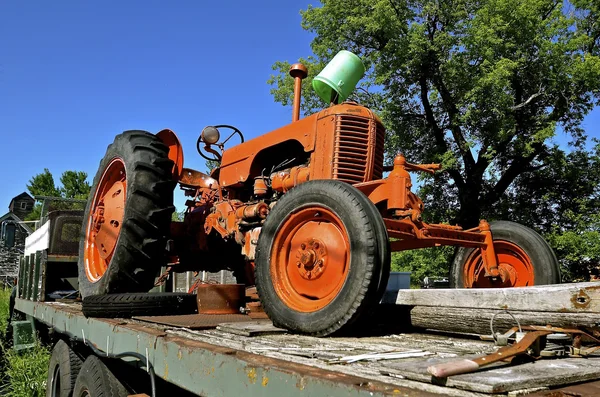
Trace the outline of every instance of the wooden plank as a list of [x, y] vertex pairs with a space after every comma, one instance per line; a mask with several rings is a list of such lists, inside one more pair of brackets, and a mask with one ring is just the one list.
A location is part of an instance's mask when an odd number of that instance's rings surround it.
[[508, 310], [571, 313], [600, 313], [600, 282], [578, 283], [528, 287], [511, 288], [459, 289], [433, 289], [411, 290], [399, 290], [395, 298], [395, 303], [399, 305], [420, 306], [453, 307], [488, 309], [504, 309]]
[[35, 254], [30, 254], [29, 256], [28, 277], [27, 294], [26, 299], [30, 300], [32, 299], [33, 287], [34, 265], [35, 267]]
[[254, 321], [233, 323], [225, 323], [217, 325], [217, 329], [226, 332], [238, 335], [249, 336], [269, 335], [286, 333], [287, 331], [283, 329], [275, 327], [270, 320], [258, 320]]
[[[446, 307], [414, 306], [410, 311], [410, 323], [413, 327], [444, 331], [490, 335], [490, 321], [495, 314], [494, 330], [502, 333], [516, 325], [515, 320], [501, 310]], [[549, 312], [517, 311], [510, 310], [510, 313], [518, 320], [521, 325], [551, 325], [555, 327], [570, 328], [581, 327], [600, 329], [600, 315], [592, 313], [571, 313]]]
[[[461, 389], [485, 393], [506, 393], [512, 391], [542, 387], [552, 387], [592, 380], [600, 379], [600, 357], [583, 359], [579, 358], [572, 358], [539, 360], [535, 362], [513, 366], [501, 362], [488, 368], [484, 367], [477, 372], [449, 377], [442, 379], [435, 379], [426, 370], [428, 366], [443, 362], [456, 361], [458, 358], [432, 358], [409, 362], [390, 362], [387, 366], [390, 372], [403, 376], [409, 379], [424, 382], [428, 382]], [[460, 358], [473, 358], [476, 356], [464, 356]]]
[[21, 298], [22, 296], [23, 287], [24, 271], [24, 262], [25, 258], [21, 256], [19, 263], [18, 277], [17, 284], [17, 297]]
[[43, 250], [42, 252], [41, 267], [40, 271], [41, 273], [41, 285], [39, 297], [39, 301], [45, 301], [46, 299], [46, 287], [47, 279], [46, 275], [47, 271], [47, 266], [48, 260], [47, 262], [48, 255], [47, 250]]
[[27, 256], [24, 257], [24, 265], [23, 274], [22, 289], [21, 298], [25, 299], [27, 298], [27, 294], [29, 275], [29, 269], [30, 271], [29, 262], [30, 258], [28, 254]]
[[33, 285], [32, 300], [37, 301], [38, 299], [38, 293], [40, 281], [40, 275], [41, 255], [41, 251], [37, 251], [35, 254], [34, 271], [33, 281]]

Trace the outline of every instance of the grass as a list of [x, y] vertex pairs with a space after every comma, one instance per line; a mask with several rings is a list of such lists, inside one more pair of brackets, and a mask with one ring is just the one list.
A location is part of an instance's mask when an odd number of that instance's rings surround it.
[[40, 397], [45, 395], [47, 373], [50, 354], [49, 350], [38, 342], [34, 348], [25, 352], [18, 353], [11, 349], [7, 348], [6, 331], [9, 308], [10, 289], [5, 289], [0, 286], [0, 395], [10, 397]]
[[9, 301], [11, 290], [0, 285], [0, 341], [4, 341], [7, 325], [8, 316], [9, 308]]

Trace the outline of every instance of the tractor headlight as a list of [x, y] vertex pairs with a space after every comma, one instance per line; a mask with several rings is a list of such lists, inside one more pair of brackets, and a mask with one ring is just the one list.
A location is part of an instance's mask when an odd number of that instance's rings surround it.
[[220, 137], [220, 133], [219, 133], [218, 129], [212, 126], [207, 126], [202, 130], [201, 137], [202, 141], [207, 144], [215, 144], [219, 141]]

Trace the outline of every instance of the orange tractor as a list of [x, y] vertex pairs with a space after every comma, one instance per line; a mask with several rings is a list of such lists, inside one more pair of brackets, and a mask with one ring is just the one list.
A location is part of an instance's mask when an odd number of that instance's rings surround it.
[[[275, 325], [303, 333], [325, 336], [353, 324], [381, 299], [390, 273], [390, 252], [447, 245], [459, 247], [449, 277], [455, 287], [507, 287], [556, 283], [560, 281], [557, 259], [546, 242], [532, 230], [511, 222], [480, 222], [479, 227], [467, 230], [444, 224], [428, 224], [422, 220], [423, 202], [412, 192], [409, 171], [433, 173], [441, 167], [437, 164], [412, 164], [398, 154], [390, 166], [384, 165], [385, 127], [374, 112], [353, 102], [345, 102], [349, 86], [358, 83], [324, 78], [319, 94], [332, 104], [327, 108], [301, 120], [299, 116], [301, 80], [308, 74], [304, 65], [294, 64], [289, 73], [296, 80], [292, 123], [244, 143], [242, 132], [230, 125], [204, 127], [196, 145], [201, 156], [219, 164], [209, 175], [184, 167], [181, 144], [174, 133], [166, 128], [155, 135], [144, 131], [127, 131], [116, 137], [99, 166], [85, 214], [78, 275], [82, 297], [112, 293], [149, 291], [161, 266], [168, 264], [174, 271], [231, 269], [240, 282], [256, 286], [262, 306]], [[184, 222], [172, 222], [173, 190], [177, 182], [188, 198]], [[242, 142], [228, 149], [224, 147], [236, 138]], [[230, 132], [221, 140], [221, 130]]]

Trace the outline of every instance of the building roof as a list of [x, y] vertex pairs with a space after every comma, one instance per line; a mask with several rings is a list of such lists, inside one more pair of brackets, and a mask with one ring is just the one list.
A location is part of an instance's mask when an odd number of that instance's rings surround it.
[[9, 212], [0, 217], [0, 224], [5, 221], [7, 220], [11, 220], [14, 222], [19, 224], [19, 226], [26, 230], [29, 234], [33, 233], [33, 229], [25, 223], [21, 223], [24, 222], [16, 215], [12, 212]]
[[31, 201], [35, 201], [35, 199], [30, 195], [26, 192], [22, 192], [22, 193], [12, 198], [9, 204], [9, 209], [12, 205], [13, 201], [20, 199], [28, 199]]

